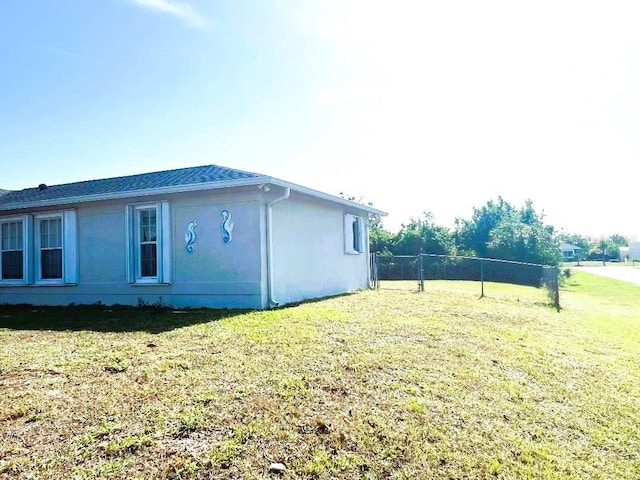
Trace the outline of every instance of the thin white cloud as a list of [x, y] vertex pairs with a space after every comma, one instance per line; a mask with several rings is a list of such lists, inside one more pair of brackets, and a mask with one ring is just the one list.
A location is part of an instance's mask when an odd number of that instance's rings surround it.
[[198, 28], [204, 28], [207, 24], [202, 16], [190, 4], [173, 0], [130, 0], [136, 5], [162, 13], [175, 16], [190, 26]]
[[84, 59], [85, 55], [71, 51], [52, 47], [43, 46], [42, 49], [48, 52], [53, 54], [72, 58], [79, 59]]

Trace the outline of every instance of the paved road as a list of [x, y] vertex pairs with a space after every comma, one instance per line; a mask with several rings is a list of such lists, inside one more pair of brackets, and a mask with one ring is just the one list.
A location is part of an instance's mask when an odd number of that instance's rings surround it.
[[576, 267], [571, 267], [576, 271], [582, 271], [593, 274], [615, 279], [635, 284], [640, 286], [640, 269], [629, 266], [608, 266], [588, 267], [584, 266]]

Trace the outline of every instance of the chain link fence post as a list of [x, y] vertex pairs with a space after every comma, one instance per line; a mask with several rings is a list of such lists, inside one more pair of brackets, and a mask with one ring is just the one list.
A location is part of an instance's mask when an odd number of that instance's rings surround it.
[[555, 305], [557, 312], [560, 312], [560, 307], [559, 280], [559, 276], [560, 274], [559, 267], [557, 266], [553, 268], [554, 272], [555, 284]]
[[560, 311], [559, 286], [559, 267], [522, 262], [484, 258], [432, 254], [404, 255], [381, 255], [376, 252], [372, 262], [372, 280], [375, 289], [400, 289], [417, 288], [420, 293], [425, 291], [425, 280], [479, 281], [481, 289], [480, 299], [487, 295], [485, 291], [493, 282], [545, 288], [548, 293], [548, 304]]
[[380, 284], [379, 280], [378, 267], [378, 258], [379, 256], [377, 252], [375, 252], [372, 257], [372, 268], [373, 278], [374, 288], [379, 291]]
[[480, 298], [484, 298], [484, 260], [482, 259], [480, 259], [480, 274], [481, 290], [481, 294]]

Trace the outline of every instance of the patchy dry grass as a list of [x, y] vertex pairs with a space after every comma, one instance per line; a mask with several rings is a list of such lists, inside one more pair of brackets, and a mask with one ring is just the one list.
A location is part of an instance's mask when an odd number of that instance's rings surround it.
[[0, 478], [145, 479], [268, 478], [270, 462], [285, 463], [284, 478], [379, 478], [632, 479], [640, 477], [640, 288], [578, 272], [565, 285], [560, 314], [545, 305], [538, 289], [492, 285], [489, 296], [478, 300], [477, 284], [429, 282], [425, 293], [398, 291], [364, 292], [267, 312], [199, 311], [180, 313], [110, 308], [35, 309], [0, 306]]

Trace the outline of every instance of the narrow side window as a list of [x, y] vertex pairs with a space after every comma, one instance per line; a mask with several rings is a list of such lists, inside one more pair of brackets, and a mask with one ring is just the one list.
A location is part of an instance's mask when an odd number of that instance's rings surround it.
[[62, 280], [63, 276], [63, 254], [62, 231], [62, 217], [53, 217], [40, 219], [39, 224], [40, 245], [39, 246], [40, 274], [39, 278], [43, 280]]
[[4, 281], [20, 281], [24, 280], [24, 229], [22, 219], [15, 221], [0, 222], [0, 279]]
[[362, 218], [353, 215], [347, 214], [344, 217], [344, 238], [345, 254], [358, 254], [363, 252], [363, 225]]
[[75, 209], [66, 211], [38, 214], [34, 216], [33, 234], [28, 235], [25, 244], [32, 241], [36, 283], [43, 284], [73, 284], [77, 282], [78, 259], [76, 213]]
[[138, 274], [139, 278], [157, 278], [158, 274], [158, 249], [157, 220], [157, 212], [156, 208], [138, 209], [136, 218], [137, 234], [136, 250], [137, 250], [139, 262], [138, 267]]
[[144, 205], [132, 205], [127, 208], [127, 221], [128, 275], [130, 283], [170, 283], [170, 239], [168, 202], [162, 202]]

